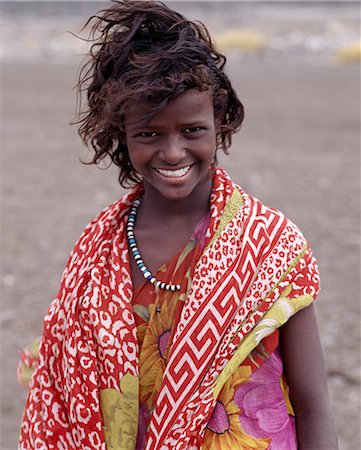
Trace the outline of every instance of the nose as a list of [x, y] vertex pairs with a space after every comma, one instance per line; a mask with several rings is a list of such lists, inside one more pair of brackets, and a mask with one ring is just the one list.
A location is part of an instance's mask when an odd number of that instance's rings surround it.
[[186, 154], [186, 150], [182, 138], [178, 135], [173, 135], [165, 138], [163, 140], [159, 155], [161, 159], [170, 165], [175, 165], [181, 161]]

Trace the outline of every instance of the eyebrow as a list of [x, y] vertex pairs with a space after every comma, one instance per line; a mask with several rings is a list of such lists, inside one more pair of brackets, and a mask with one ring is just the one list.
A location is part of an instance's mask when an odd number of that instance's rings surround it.
[[191, 127], [203, 125], [205, 126], [208, 122], [207, 121], [203, 119], [198, 119], [200, 120], [195, 120], [195, 121], [182, 124], [183, 127]]
[[[180, 123], [178, 127], [185, 128], [199, 126], [206, 126], [209, 122], [205, 119], [202, 118], [194, 120], [192, 122], [188, 122]], [[153, 123], [147, 123], [145, 124], [134, 125], [136, 126], [133, 128], [139, 128], [147, 130], [152, 129], [157, 129], [162, 127], [162, 124]]]

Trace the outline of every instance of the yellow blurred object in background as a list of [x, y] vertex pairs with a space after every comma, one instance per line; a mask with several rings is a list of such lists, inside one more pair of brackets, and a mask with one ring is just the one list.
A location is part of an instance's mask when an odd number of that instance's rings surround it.
[[345, 62], [349, 62], [360, 61], [361, 59], [361, 41], [360, 41], [343, 48], [339, 51], [337, 55], [338, 59]]
[[245, 52], [256, 52], [265, 48], [267, 41], [265, 37], [259, 33], [251, 30], [246, 31], [246, 30], [231, 30], [216, 37], [215, 41], [218, 48], [223, 51], [232, 49], [233, 50], [239, 50]]

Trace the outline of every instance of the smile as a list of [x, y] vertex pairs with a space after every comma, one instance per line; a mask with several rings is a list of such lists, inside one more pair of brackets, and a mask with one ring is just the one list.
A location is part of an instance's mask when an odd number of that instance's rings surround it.
[[168, 170], [157, 168], [155, 168], [155, 170], [165, 177], [181, 177], [188, 173], [191, 167], [191, 165], [178, 169], [174, 170]]

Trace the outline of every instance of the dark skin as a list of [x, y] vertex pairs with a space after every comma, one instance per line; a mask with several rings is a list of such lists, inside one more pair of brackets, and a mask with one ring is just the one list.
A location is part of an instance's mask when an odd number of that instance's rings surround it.
[[[156, 271], [164, 264], [168, 261], [188, 242], [196, 226], [209, 209], [210, 181], [205, 183], [197, 194], [199, 198], [199, 203], [188, 204], [186, 201], [183, 206], [180, 202], [165, 202], [159, 205], [158, 195], [152, 196], [147, 193], [138, 211], [135, 229], [135, 234], [138, 246], [141, 250], [142, 255], [147, 264], [147, 266], [152, 273]], [[145, 281], [133, 257], [130, 261], [133, 286], [135, 289]], [[198, 204], [203, 205], [202, 209], [194, 206]]]
[[321, 345], [313, 305], [311, 305], [293, 316], [280, 330], [280, 345], [286, 378], [289, 386], [291, 402], [295, 413], [298, 446], [300, 450], [338, 450], [337, 439], [332, 419], [331, 406], [328, 393], [326, 375]]
[[[209, 210], [209, 201], [211, 190], [211, 171], [209, 167], [213, 160], [215, 151], [216, 126], [211, 98], [208, 93], [191, 92], [174, 100], [145, 127], [137, 122], [137, 114], [129, 115], [125, 123], [129, 153], [134, 166], [143, 177], [145, 192], [143, 200], [138, 212], [135, 228], [135, 235], [140, 252], [150, 271], [154, 272], [175, 255], [188, 241], [196, 225]], [[333, 424], [321, 346], [312, 305], [292, 317], [280, 330], [280, 344], [286, 377], [289, 385], [291, 401], [295, 412], [298, 448], [304, 450], [337, 450], [337, 440]], [[191, 166], [183, 181], [178, 181], [171, 177], [163, 177], [159, 171], [184, 169]], [[134, 289], [145, 281], [132, 256], [130, 262]]]
[[[149, 270], [153, 272], [166, 262], [183, 246], [187, 243], [195, 227], [209, 209], [209, 201], [212, 185], [212, 171], [210, 167], [214, 159], [216, 147], [216, 125], [214, 116], [212, 95], [207, 91], [200, 91], [193, 89], [179, 96], [145, 124], [138, 118], [142, 116], [139, 111], [146, 112], [147, 106], [142, 104], [134, 111], [128, 113], [125, 120], [126, 140], [131, 161], [138, 173], [142, 175], [145, 192], [144, 197], [138, 212], [135, 228], [135, 236], [140, 250]], [[134, 288], [142, 283], [143, 279], [134, 261], [130, 260]], [[166, 176], [170, 174], [176, 175], [178, 170], [185, 170], [184, 176]]]
[[[289, 386], [291, 402], [295, 413], [298, 446], [299, 450], [338, 450], [337, 438], [332, 418], [332, 413], [327, 386], [327, 382], [322, 350], [313, 305], [311, 305], [293, 316], [280, 330], [280, 342], [282, 357], [286, 378]], [[163, 216], [149, 218], [155, 227], [151, 227], [146, 217], [146, 210], [142, 216], [138, 232], [139, 247], [144, 249], [144, 258], [148, 263], [149, 268], [154, 271], [169, 260], [181, 247], [187, 243], [198, 220], [178, 216], [178, 223], [172, 219], [167, 223]], [[132, 257], [131, 266], [133, 283], [135, 288], [145, 281]], [[179, 236], [175, 240], [174, 236]]]

